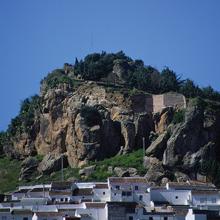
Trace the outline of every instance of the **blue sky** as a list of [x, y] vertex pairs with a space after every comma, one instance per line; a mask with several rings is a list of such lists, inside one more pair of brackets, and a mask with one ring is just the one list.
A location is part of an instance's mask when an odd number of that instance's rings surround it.
[[220, 90], [220, 12], [220, 0], [183, 0], [111, 0], [61, 0], [0, 0], [0, 98], [1, 102], [0, 109], [0, 130], [6, 129], [9, 122], [18, 113], [21, 100], [38, 93], [40, 80], [49, 72], [55, 68], [60, 67], [66, 62], [72, 63], [76, 57], [81, 58], [91, 52], [99, 52], [103, 50], [109, 52], [115, 52], [122, 50], [128, 55], [135, 59], [142, 59], [145, 63], [161, 69], [166, 65], [185, 78], [190, 78], [202, 86], [212, 85], [216, 90]]

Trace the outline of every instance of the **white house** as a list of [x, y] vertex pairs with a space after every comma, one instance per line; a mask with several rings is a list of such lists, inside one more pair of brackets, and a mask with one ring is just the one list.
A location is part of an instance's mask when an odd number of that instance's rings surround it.
[[145, 204], [145, 205], [150, 204], [150, 194], [148, 190], [149, 186], [150, 188], [151, 183], [148, 183], [144, 177], [111, 177], [108, 179], [108, 183], [110, 191], [110, 201], [127, 202], [137, 202]]
[[107, 210], [106, 203], [94, 202], [88, 202], [90, 203], [85, 203], [85, 207], [80, 209], [77, 209], [76, 212], [76, 216], [81, 218], [81, 220], [102, 220], [107, 219]]
[[191, 193], [191, 206], [196, 207], [203, 207], [203, 209], [220, 209], [220, 196], [219, 191], [215, 190], [192, 190]]
[[173, 188], [167, 188], [169, 189], [162, 187], [153, 187], [151, 188], [150, 189], [150, 194], [151, 200], [154, 204], [155, 205], [159, 204], [159, 205], [163, 204], [176, 205], [188, 205], [189, 203], [189, 202], [191, 191], [187, 189], [186, 190], [182, 189], [179, 189], [177, 190]]
[[201, 211], [190, 209], [189, 209], [187, 214], [185, 220], [207, 220], [207, 215], [205, 213], [201, 213]]

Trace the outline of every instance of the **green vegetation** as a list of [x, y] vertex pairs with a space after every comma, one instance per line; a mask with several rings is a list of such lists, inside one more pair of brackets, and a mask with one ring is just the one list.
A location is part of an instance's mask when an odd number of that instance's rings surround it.
[[57, 69], [53, 71], [46, 76], [41, 82], [41, 85], [44, 81], [46, 84], [46, 90], [50, 89], [55, 88], [60, 84], [64, 84], [64, 83], [69, 85], [69, 86], [73, 87], [73, 82], [71, 78], [64, 73], [66, 72], [62, 69]]
[[92, 161], [91, 165], [96, 165], [96, 169], [93, 174], [89, 177], [89, 180], [106, 180], [107, 177], [112, 176], [112, 174], [108, 172], [108, 167], [111, 166], [114, 168], [115, 167], [122, 167], [127, 168], [132, 167], [137, 169], [138, 173], [138, 174], [142, 175], [146, 173], [146, 169], [143, 166], [143, 150], [141, 149], [138, 150], [125, 155], [118, 155], [108, 159], [104, 159], [103, 161], [93, 162]]
[[0, 158], [0, 193], [7, 192], [8, 192], [15, 189], [18, 184], [18, 180], [21, 166], [21, 162], [20, 162], [16, 160], [10, 160], [9, 158], [5, 157], [4, 158]]
[[[32, 181], [26, 182], [19, 182], [20, 185], [23, 184], [29, 185], [43, 183], [49, 183], [53, 181], [60, 181], [61, 179], [61, 171], [56, 171], [58, 172], [55, 172], [50, 175], [44, 175], [39, 178], [35, 179], [30, 180]], [[63, 176], [65, 181], [72, 179], [80, 179], [79, 172], [79, 168], [75, 168], [67, 167], [68, 168], [64, 168], [63, 171], [64, 176]], [[37, 177], [37, 174], [34, 176]]]
[[113, 69], [114, 61], [117, 60], [124, 60], [128, 62], [132, 60], [131, 59], [125, 55], [122, 51], [119, 52], [114, 54], [112, 53], [107, 54], [106, 52], [89, 54], [84, 59], [79, 61], [76, 59], [74, 67], [74, 71], [75, 75], [80, 75], [83, 79], [88, 80], [99, 80], [104, 77], [108, 77], [107, 76]]
[[[42, 183], [49, 183], [52, 181], [59, 181], [61, 178], [61, 171], [54, 172], [50, 175], [44, 175], [38, 178], [36, 178], [38, 174], [33, 174], [34, 178], [28, 182], [24, 182], [18, 181], [20, 171], [21, 167], [21, 161], [14, 160], [10, 160], [9, 158], [5, 157], [0, 159], [0, 193], [10, 191], [15, 189], [19, 185], [23, 184], [28, 185]], [[96, 162], [91, 162], [90, 165], [96, 165], [96, 169], [94, 172], [87, 180], [98, 180], [96, 181], [106, 180], [109, 176], [113, 175], [107, 171], [109, 166], [116, 167], [122, 167], [127, 168], [132, 167], [138, 169], [138, 174], [142, 175], [146, 173], [146, 171], [143, 167], [143, 153], [142, 148], [126, 155], [115, 156], [111, 158]], [[79, 168], [74, 168], [68, 167], [64, 169], [64, 180], [76, 179], [80, 179], [79, 172]], [[42, 160], [42, 156], [36, 156], [38, 160]]]
[[198, 96], [202, 98], [220, 101], [220, 93], [216, 91], [210, 86], [203, 88], [201, 88], [195, 84], [192, 80], [188, 79], [183, 79], [174, 72], [167, 67], [160, 72], [156, 69], [150, 66], [145, 66], [142, 60], [133, 60], [121, 51], [115, 54], [106, 52], [89, 54], [85, 59], [79, 61], [76, 59], [74, 67], [74, 74], [80, 77], [85, 80], [93, 80], [97, 81], [101, 80], [105, 77], [107, 77], [109, 73], [113, 71], [114, 64], [117, 64], [121, 68], [122, 72], [122, 77], [125, 82], [124, 85], [125, 87], [134, 88], [148, 92], [158, 94], [172, 91], [177, 92], [183, 93], [185, 96], [190, 98]]
[[25, 133], [31, 134], [32, 125], [34, 124], [35, 118], [36, 117], [38, 116], [41, 111], [41, 107], [42, 103], [41, 99], [42, 98], [37, 95], [35, 95], [31, 97], [24, 100], [21, 104], [19, 115], [12, 119], [7, 131], [8, 135], [12, 137], [16, 135], [23, 133], [21, 132], [27, 132]]
[[82, 107], [80, 114], [81, 114], [81, 117], [83, 117], [85, 121], [85, 124], [90, 127], [91, 127], [95, 125], [100, 125], [101, 123], [101, 115], [100, 115], [98, 110], [95, 108], [91, 106], [86, 106]]
[[175, 124], [184, 122], [185, 116], [185, 109], [181, 109], [181, 110], [175, 112], [173, 118], [172, 122]]

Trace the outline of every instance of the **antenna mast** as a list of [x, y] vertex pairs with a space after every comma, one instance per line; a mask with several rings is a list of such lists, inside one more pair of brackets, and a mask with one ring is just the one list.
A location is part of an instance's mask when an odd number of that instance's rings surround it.
[[61, 157], [61, 182], [65, 181], [64, 180], [63, 169], [63, 154]]
[[143, 160], [144, 162], [145, 152], [145, 137], [143, 137], [142, 140], [143, 144], [142, 142], [143, 146]]

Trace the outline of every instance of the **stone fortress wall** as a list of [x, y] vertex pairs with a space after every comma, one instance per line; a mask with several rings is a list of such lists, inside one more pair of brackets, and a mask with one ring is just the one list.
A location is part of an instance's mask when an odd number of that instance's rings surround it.
[[163, 108], [170, 107], [182, 108], [186, 108], [186, 99], [184, 95], [177, 93], [165, 93], [167, 94], [157, 95], [153, 95], [153, 112], [158, 112], [162, 110]]
[[163, 94], [155, 95], [138, 95], [134, 97], [132, 101], [133, 107], [134, 112], [147, 112], [154, 113], [159, 112], [164, 108], [168, 107], [172, 107], [181, 109], [182, 108], [186, 108], [186, 100], [185, 96], [179, 93], [170, 93], [172, 92]]

